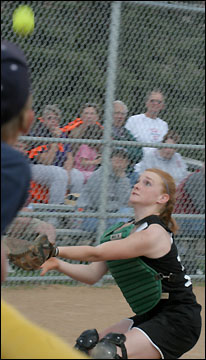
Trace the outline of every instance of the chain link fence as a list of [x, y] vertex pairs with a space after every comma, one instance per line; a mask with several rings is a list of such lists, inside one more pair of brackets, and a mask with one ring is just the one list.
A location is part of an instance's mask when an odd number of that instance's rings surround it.
[[[58, 245], [97, 244], [105, 227], [120, 219], [126, 220], [132, 217], [132, 210], [127, 205], [129, 191], [146, 163], [146, 152], [151, 151], [149, 158], [158, 167], [155, 158], [161, 158], [159, 167], [170, 172], [176, 181], [182, 206], [177, 207], [174, 215], [180, 226], [176, 239], [180, 255], [188, 273], [198, 281], [204, 279], [205, 269], [204, 213], [205, 209], [204, 198], [205, 180], [204, 169], [205, 119], [204, 88], [205, 2], [199, 1], [126, 1], [1, 1], [2, 21], [2, 38], [18, 43], [26, 53], [31, 68], [33, 103], [35, 121], [28, 135], [20, 137], [16, 146], [30, 158], [32, 169], [32, 181], [29, 193], [29, 206], [33, 211], [20, 211], [18, 218], [38, 218], [53, 224], [56, 228]], [[159, 128], [153, 129], [152, 137], [141, 137], [145, 129], [139, 129], [140, 137], [131, 129], [132, 134], [124, 130], [133, 115], [148, 113], [148, 102], [154, 94], [160, 96], [161, 111], [157, 116], [165, 121]], [[35, 15], [35, 30], [30, 36], [22, 37], [14, 33], [12, 27], [12, 12], [22, 3], [31, 6]], [[41, 279], [38, 271], [26, 272], [11, 265], [6, 285], [28, 282], [65, 282], [69, 279], [53, 272]], [[30, 237], [28, 230], [23, 224], [17, 235], [25, 239]], [[120, 182], [119, 168], [125, 173], [124, 179]], [[169, 129], [172, 133], [168, 138], [164, 138]], [[190, 201], [185, 208], [189, 196]]]

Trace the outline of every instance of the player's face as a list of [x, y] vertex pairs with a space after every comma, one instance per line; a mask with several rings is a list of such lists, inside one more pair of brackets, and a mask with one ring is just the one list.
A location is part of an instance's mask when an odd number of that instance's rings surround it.
[[153, 113], [157, 115], [163, 108], [164, 106], [164, 102], [163, 95], [160, 93], [152, 93], [149, 98], [147, 102], [146, 103], [147, 111]]
[[129, 202], [134, 205], [137, 204], [145, 205], [145, 206], [149, 205], [153, 205], [157, 204], [162, 195], [163, 191], [162, 181], [160, 177], [155, 173], [147, 171], [146, 171], [142, 174], [141, 174], [131, 193], [130, 197]]
[[114, 126], [119, 127], [120, 127], [124, 126], [124, 123], [126, 118], [127, 112], [124, 106], [121, 104], [116, 103], [115, 105], [114, 103], [114, 109], [113, 116], [114, 122]]
[[95, 108], [91, 107], [88, 107], [84, 109], [81, 115], [81, 119], [84, 120], [82, 121], [88, 124], [95, 124], [98, 119], [98, 115]]

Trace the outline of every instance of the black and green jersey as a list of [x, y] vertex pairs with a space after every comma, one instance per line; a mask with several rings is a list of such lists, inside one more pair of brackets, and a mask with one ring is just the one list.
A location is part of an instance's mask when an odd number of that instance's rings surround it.
[[138, 226], [136, 231], [141, 231], [147, 228], [152, 224], [158, 224], [171, 234], [171, 248], [169, 252], [160, 258], [154, 259], [143, 257], [136, 257], [128, 259], [118, 260], [111, 260], [107, 261], [107, 265], [112, 275], [134, 313], [138, 314], [142, 314], [153, 308], [161, 299], [162, 293], [166, 293], [173, 298], [175, 296], [177, 300], [183, 297], [181, 296], [186, 296], [188, 301], [192, 301], [191, 282], [189, 276], [187, 276], [180, 261], [172, 232], [164, 225], [158, 216], [154, 215], [142, 219], [138, 224], [133, 221], [128, 222], [128, 226], [120, 229], [124, 223], [119, 223], [105, 231], [105, 232], [101, 238], [101, 243], [118, 239], [126, 238], [131, 232], [134, 227]]

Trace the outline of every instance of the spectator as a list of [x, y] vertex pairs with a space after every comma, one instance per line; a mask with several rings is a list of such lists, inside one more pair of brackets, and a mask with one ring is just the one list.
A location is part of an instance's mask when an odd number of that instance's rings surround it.
[[[145, 101], [147, 110], [146, 113], [131, 116], [127, 121], [125, 126], [132, 134], [138, 142], [145, 143], [152, 143], [161, 142], [164, 136], [168, 130], [168, 124], [164, 121], [157, 117], [160, 112], [164, 107], [164, 96], [160, 90], [154, 90], [148, 94]], [[148, 147], [144, 147], [144, 152], [148, 151]]]
[[[127, 150], [121, 147], [117, 147], [112, 151], [111, 158], [111, 163], [109, 169], [108, 189], [107, 194], [107, 211], [110, 212], [131, 213], [131, 208], [128, 208], [128, 201], [131, 190], [130, 182], [126, 174], [126, 169], [128, 165], [128, 155]], [[84, 186], [80, 196], [77, 201], [77, 206], [80, 210], [93, 211], [98, 211], [100, 204], [100, 195], [99, 191], [101, 188], [101, 184], [103, 176], [103, 168], [101, 165], [100, 168], [95, 171], [88, 180]], [[96, 231], [98, 223], [96, 218], [88, 218], [83, 220], [81, 227], [83, 230], [92, 231]], [[117, 221], [115, 217], [114, 219], [108, 219], [107, 226], [109, 226]]]
[[84, 182], [84, 177], [82, 173], [77, 169], [67, 167], [67, 161], [66, 161], [63, 168], [59, 166], [50, 165], [36, 164], [32, 165], [32, 179], [30, 189], [30, 202], [35, 202], [55, 204], [63, 204], [65, 197], [68, 193], [80, 193]]
[[[97, 144], [82, 144], [79, 148], [75, 155], [74, 160], [74, 168], [79, 170], [80, 171], [81, 171], [84, 176], [84, 183], [86, 183], [88, 179], [96, 168], [97, 168], [97, 166], [101, 164], [101, 145]], [[103, 131], [101, 128], [94, 125], [88, 125], [85, 129], [84, 133], [81, 138], [87, 139], [100, 140], [103, 136]]]
[[52, 104], [54, 105], [46, 105], [46, 106], [43, 112], [43, 117], [39, 117], [32, 127], [31, 131], [30, 131], [29, 135], [34, 136], [57, 137], [61, 137], [62, 135], [62, 130], [61, 132], [59, 125], [60, 127], [61, 112], [57, 104]]
[[84, 104], [80, 110], [80, 117], [78, 117], [73, 121], [69, 123], [61, 129], [64, 133], [69, 133], [70, 138], [82, 138], [83, 135], [86, 127], [88, 126], [86, 125], [94, 125], [98, 128], [102, 128], [103, 130], [103, 126], [100, 123], [100, 110], [98, 105], [97, 104], [88, 102]]
[[176, 205], [174, 211], [175, 213], [198, 214], [205, 214], [205, 164], [203, 164], [201, 169], [194, 172], [188, 175], [181, 183], [177, 188]]
[[[180, 255], [185, 257], [185, 266], [190, 273], [195, 274], [203, 274], [203, 270], [200, 258], [205, 258], [205, 245], [204, 241], [205, 237], [205, 218], [183, 218], [177, 218], [177, 222], [179, 226], [179, 234], [181, 238], [190, 238], [189, 242], [184, 241], [178, 244]], [[188, 175], [177, 188], [176, 197], [176, 203], [174, 213], [181, 214], [205, 214], [205, 165], [203, 164], [202, 168]]]
[[[126, 104], [119, 100], [115, 100], [113, 104], [113, 118], [112, 135], [112, 139], [114, 140], [133, 141], [135, 142], [136, 140], [129, 130], [124, 127], [126, 118], [128, 111]], [[132, 184], [133, 182], [133, 177], [135, 176], [134, 169], [134, 165], [140, 161], [142, 157], [143, 153], [142, 148], [138, 146], [137, 147], [131, 146], [126, 146], [126, 148], [128, 152], [128, 166], [126, 172], [131, 181]]]
[[[73, 156], [71, 144], [64, 144], [55, 142], [55, 143], [40, 145], [34, 148], [32, 148], [28, 151], [28, 155], [33, 164], [37, 165], [39, 166], [32, 167], [32, 180], [30, 192], [31, 196], [31, 201], [38, 202], [62, 203], [62, 200], [68, 192], [76, 193], [80, 193], [84, 180], [82, 173], [76, 169], [73, 168]], [[47, 105], [43, 113], [43, 118], [38, 118], [39, 122], [35, 124], [35, 125], [29, 135], [36, 136], [42, 134], [47, 137], [57, 137], [66, 138], [67, 134], [63, 132], [60, 127], [60, 111], [56, 105]], [[56, 193], [55, 198], [48, 198], [49, 190], [53, 186], [53, 193]], [[56, 185], [60, 182], [64, 182], [61, 186], [61, 190], [58, 197], [58, 189]], [[64, 191], [64, 197], [60, 196]], [[66, 182], [66, 187], [65, 187], [65, 180]], [[57, 197], [58, 201], [55, 200]]]
[[[30, 161], [31, 169], [31, 178], [30, 187], [29, 191], [30, 195], [28, 202], [40, 202], [58, 204], [64, 203], [64, 200], [68, 185], [68, 176], [66, 171], [62, 168], [57, 166], [37, 164], [32, 164]], [[14, 144], [14, 148], [16, 149], [25, 155], [27, 155], [26, 144], [19, 140]]]
[[[188, 175], [187, 166], [181, 155], [175, 151], [175, 148], [167, 148], [165, 147], [160, 149], [156, 148], [152, 148], [147, 151], [144, 155], [142, 161], [135, 166], [136, 176], [137, 181], [138, 176], [144, 172], [148, 168], [157, 168], [169, 173], [174, 179], [177, 187], [183, 179]], [[173, 144], [177, 144], [180, 140], [179, 136], [174, 132], [171, 129], [164, 137], [162, 141], [164, 143]]]
[[[64, 144], [55, 142], [43, 145], [40, 143], [37, 147], [31, 146], [29, 153], [29, 157], [34, 164], [40, 163], [46, 165], [54, 165], [63, 166], [64, 162], [66, 161], [67, 157], [71, 155], [72, 149], [70, 144]], [[31, 130], [29, 135], [34, 136], [42, 136], [52, 138], [67, 138], [67, 134], [62, 131], [60, 127], [60, 117], [61, 113], [57, 105], [47, 105], [43, 112], [43, 117], [39, 117], [34, 125]]]

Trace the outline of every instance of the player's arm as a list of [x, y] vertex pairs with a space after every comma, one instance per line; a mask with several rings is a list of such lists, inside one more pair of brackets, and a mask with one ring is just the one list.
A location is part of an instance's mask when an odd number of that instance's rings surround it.
[[58, 256], [69, 259], [74, 260], [94, 262], [110, 260], [126, 259], [140, 256], [157, 257], [162, 256], [167, 253], [170, 249], [171, 245], [170, 238], [166, 231], [160, 226], [154, 223], [145, 230], [131, 234], [127, 238], [119, 240], [115, 240], [108, 242], [102, 244], [95, 247], [91, 246], [80, 246], [58, 247], [59, 251]]
[[108, 269], [105, 262], [98, 262], [92, 263], [88, 265], [84, 264], [70, 264], [54, 257], [52, 257], [43, 264], [42, 263], [41, 270], [42, 268], [41, 276], [45, 275], [49, 270], [56, 270], [76, 280], [90, 285], [94, 284], [102, 278], [104, 274], [108, 271]]

